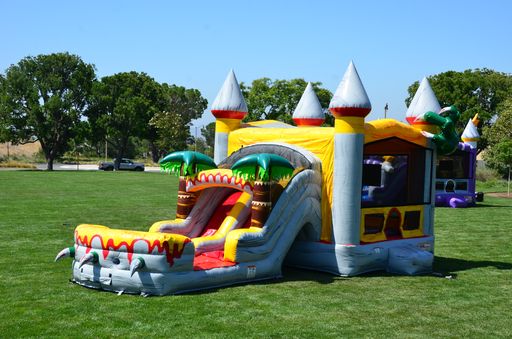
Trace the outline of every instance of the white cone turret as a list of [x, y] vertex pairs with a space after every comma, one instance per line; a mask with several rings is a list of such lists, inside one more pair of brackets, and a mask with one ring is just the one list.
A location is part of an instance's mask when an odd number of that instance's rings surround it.
[[427, 78], [425, 76], [421, 82], [407, 110], [406, 115], [406, 120], [412, 125], [417, 125], [426, 124], [423, 117], [426, 112], [431, 111], [435, 113], [439, 112], [441, 108], [438, 100], [429, 83]]
[[233, 69], [228, 74], [212, 105], [211, 111], [216, 119], [215, 144], [214, 151], [214, 161], [218, 163], [227, 157], [228, 143], [228, 139], [229, 133], [241, 127], [241, 120], [246, 116], [248, 109]]
[[320, 103], [311, 83], [308, 82], [307, 86], [293, 114], [293, 120], [297, 126], [319, 126], [324, 122], [325, 116]]
[[469, 120], [461, 136], [461, 140], [465, 143], [469, 145], [470, 147], [475, 148], [477, 147], [477, 143], [480, 139], [480, 135], [477, 128], [479, 122], [478, 118], [478, 114], [477, 114], [473, 117], [474, 118]]
[[353, 62], [351, 61], [346, 71], [331, 100], [329, 107], [330, 110], [334, 115], [339, 114], [347, 116], [360, 116], [364, 117], [371, 111], [371, 104], [365, 89]]
[[230, 70], [225, 80], [212, 105], [211, 111], [216, 118], [238, 118], [243, 119], [248, 110], [238, 82], [235, 74], [233, 70]]

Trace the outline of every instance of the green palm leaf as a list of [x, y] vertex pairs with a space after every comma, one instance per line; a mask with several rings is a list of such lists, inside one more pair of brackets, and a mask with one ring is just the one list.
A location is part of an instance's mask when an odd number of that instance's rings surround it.
[[277, 180], [291, 176], [293, 172], [294, 168], [288, 160], [278, 155], [267, 153], [262, 153], [258, 154], [251, 154], [237, 161], [231, 168], [235, 175], [244, 179], [253, 181], [256, 180], [268, 181]]
[[161, 170], [178, 175], [191, 176], [203, 170], [217, 168], [215, 162], [209, 157], [200, 153], [192, 151], [177, 151], [179, 152], [174, 152], [168, 155], [159, 161]]

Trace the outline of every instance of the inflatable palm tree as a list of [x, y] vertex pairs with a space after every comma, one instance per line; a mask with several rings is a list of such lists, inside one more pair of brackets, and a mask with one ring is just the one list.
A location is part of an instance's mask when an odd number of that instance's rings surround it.
[[209, 157], [201, 153], [190, 151], [181, 151], [177, 152], [174, 152], [161, 159], [159, 163], [162, 171], [179, 175], [178, 203], [177, 205], [176, 218], [183, 219], [187, 218], [195, 203], [197, 198], [195, 193], [186, 192], [186, 179], [195, 175], [202, 170], [212, 169], [217, 167], [213, 160]]
[[237, 161], [231, 168], [235, 175], [242, 178], [253, 182], [253, 193], [251, 222], [251, 226], [256, 227], [262, 227], [266, 221], [272, 208], [271, 191], [273, 182], [282, 178], [289, 177], [293, 172], [294, 168], [289, 161], [282, 157], [272, 154], [262, 153], [260, 154], [251, 154]]

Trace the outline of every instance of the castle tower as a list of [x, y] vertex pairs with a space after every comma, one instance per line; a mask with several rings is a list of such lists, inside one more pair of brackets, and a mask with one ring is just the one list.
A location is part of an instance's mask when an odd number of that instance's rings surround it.
[[441, 108], [437, 98], [434, 93], [426, 77], [424, 77], [421, 82], [406, 112], [406, 119], [409, 124], [418, 129], [432, 133], [437, 133], [437, 126], [427, 123], [423, 118], [424, 114], [429, 111], [437, 113], [439, 112]]
[[307, 86], [293, 114], [293, 120], [297, 126], [301, 127], [310, 126], [320, 126], [324, 122], [325, 116], [322, 109], [321, 105], [315, 92], [310, 82], [308, 82]]
[[472, 148], [476, 149], [477, 147], [477, 143], [480, 139], [480, 135], [477, 129], [478, 123], [479, 123], [478, 114], [477, 114], [473, 117], [474, 118], [469, 120], [461, 136], [461, 140]]
[[228, 139], [229, 133], [239, 128], [242, 120], [248, 112], [246, 103], [240, 89], [239, 84], [232, 69], [228, 74], [219, 92], [212, 105], [211, 111], [216, 119], [215, 139], [214, 156], [214, 160], [217, 164], [225, 158], [227, 157], [228, 143]]
[[359, 244], [360, 240], [359, 230], [360, 226], [363, 150], [364, 142], [364, 120], [371, 110], [371, 104], [353, 62], [351, 61], [330, 103], [329, 108], [335, 118], [334, 176], [333, 185], [333, 228], [334, 240], [337, 245]]

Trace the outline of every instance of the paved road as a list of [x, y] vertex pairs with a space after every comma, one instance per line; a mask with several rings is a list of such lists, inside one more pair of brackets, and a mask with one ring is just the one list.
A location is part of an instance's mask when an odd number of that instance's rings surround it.
[[[54, 163], [54, 170], [65, 170], [69, 171], [70, 170], [91, 171], [97, 171], [98, 169], [98, 165], [84, 164], [75, 165], [66, 164]], [[145, 171], [148, 172], [160, 172], [160, 168], [158, 167], [145, 167]], [[44, 163], [40, 163], [42, 164], [36, 164], [37, 169], [42, 170], [46, 170], [48, 166]]]

